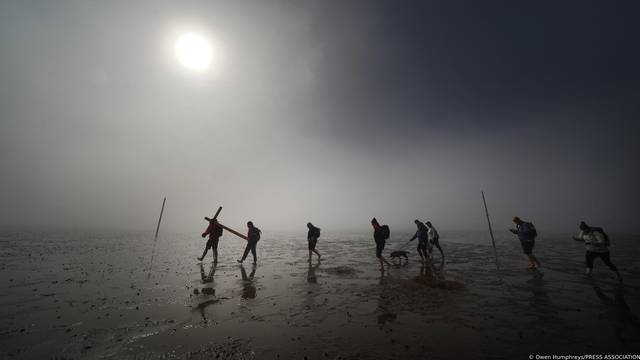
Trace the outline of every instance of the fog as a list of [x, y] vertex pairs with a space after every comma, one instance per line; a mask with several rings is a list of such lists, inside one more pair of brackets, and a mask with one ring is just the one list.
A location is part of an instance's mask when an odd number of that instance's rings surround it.
[[[430, 219], [438, 228], [464, 230], [486, 228], [480, 191], [484, 189], [495, 228], [506, 228], [514, 214], [533, 222], [543, 231], [573, 231], [581, 219], [615, 232], [637, 232], [639, 127], [640, 85], [638, 31], [632, 4], [593, 4], [583, 1], [558, 5], [478, 4], [471, 5], [417, 2], [299, 2], [295, 1], [215, 2], [51, 2], [3, 1], [0, 12], [0, 227], [154, 229], [164, 195], [168, 198], [162, 229], [199, 232], [203, 227], [202, 217], [222, 206], [221, 221], [240, 230], [249, 219], [265, 231], [304, 230], [307, 220], [326, 230], [369, 230], [373, 215], [393, 229], [411, 229], [413, 218]], [[172, 52], [173, 41], [182, 30], [203, 33], [214, 45], [214, 65], [201, 74], [181, 67]]]

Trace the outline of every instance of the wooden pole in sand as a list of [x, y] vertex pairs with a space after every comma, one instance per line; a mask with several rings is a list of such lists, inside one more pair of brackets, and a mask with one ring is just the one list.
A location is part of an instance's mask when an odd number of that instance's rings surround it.
[[490, 234], [492, 242], [493, 247], [496, 266], [498, 271], [500, 270], [498, 260], [497, 253], [494, 236], [492, 229], [492, 228], [489, 215], [487, 206], [484, 193], [482, 190], [481, 192], [484, 206], [487, 220]]
[[152, 257], [149, 266], [148, 279], [150, 278], [153, 261], [155, 256], [155, 252], [159, 230], [159, 229], [161, 222], [166, 201], [166, 197], [164, 197], [158, 222], [154, 238], [154, 243], [152, 253]]
[[159, 229], [159, 227], [161, 223], [162, 215], [163, 217], [163, 212], [165, 205], [166, 201], [166, 197], [164, 197], [163, 202], [161, 209], [161, 211], [157, 225], [157, 226], [154, 239], [155, 242], [155, 238], [156, 240], [158, 235]]

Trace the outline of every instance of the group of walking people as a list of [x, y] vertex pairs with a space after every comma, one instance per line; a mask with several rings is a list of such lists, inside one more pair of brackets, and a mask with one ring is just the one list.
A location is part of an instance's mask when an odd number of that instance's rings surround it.
[[[579, 225], [579, 233], [572, 238], [577, 241], [584, 242], [586, 250], [585, 257], [586, 275], [591, 277], [595, 258], [601, 258], [604, 263], [615, 273], [618, 280], [622, 283], [622, 277], [617, 267], [611, 262], [609, 249], [610, 243], [609, 237], [601, 227], [596, 227], [590, 226], [582, 220]], [[524, 221], [516, 216], [512, 221], [517, 226], [509, 231], [518, 236], [524, 253], [529, 258], [529, 268], [535, 269], [541, 266], [540, 262], [533, 254], [533, 250], [538, 233], [534, 225], [530, 222]]]
[[[600, 258], [616, 275], [619, 281], [623, 280], [616, 266], [611, 262], [609, 249], [610, 243], [609, 237], [602, 228], [589, 226], [582, 220], [579, 225], [579, 233], [572, 239], [584, 242], [586, 249], [585, 257], [586, 269], [586, 274], [591, 276], [595, 259]], [[418, 229], [408, 242], [418, 239], [417, 250], [422, 262], [431, 260], [434, 247], [438, 249], [443, 259], [445, 255], [440, 245], [438, 232], [430, 221], [423, 222], [417, 219], [413, 221]], [[538, 233], [532, 222], [525, 221], [517, 216], [512, 219], [516, 227], [508, 230], [518, 237], [524, 254], [528, 257], [530, 269], [538, 269], [542, 264], [533, 254], [533, 250]], [[390, 236], [390, 230], [388, 225], [381, 225], [375, 217], [370, 221], [374, 230], [373, 236], [376, 247], [376, 258], [380, 261], [381, 270], [384, 270], [384, 265], [392, 265], [383, 255], [386, 242]], [[205, 218], [210, 222], [202, 237], [209, 236], [202, 256], [197, 258], [201, 262], [211, 248], [215, 262], [218, 262], [218, 246], [219, 240], [223, 233], [223, 226], [215, 219]], [[247, 224], [247, 236], [233, 232], [247, 240], [246, 246], [242, 256], [238, 263], [245, 261], [250, 251], [253, 257], [253, 262], [257, 263], [256, 247], [262, 231], [250, 221]], [[321, 254], [316, 248], [321, 230], [310, 222], [306, 224], [308, 229], [307, 238], [310, 262], [314, 252], [320, 260]]]

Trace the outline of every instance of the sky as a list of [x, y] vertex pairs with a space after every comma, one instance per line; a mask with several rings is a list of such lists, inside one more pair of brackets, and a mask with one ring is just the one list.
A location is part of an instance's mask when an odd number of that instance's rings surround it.
[[[431, 220], [439, 229], [480, 230], [487, 228], [480, 191], [485, 191], [495, 229], [507, 229], [514, 214], [534, 222], [540, 231], [574, 231], [581, 219], [610, 231], [638, 234], [638, 164], [640, 125], [640, 62], [638, 1], [565, 1], [170, 1], [6, 1], [0, 5], [0, 226], [154, 230], [163, 197], [168, 197], [162, 229], [201, 232], [204, 217], [224, 205], [220, 220], [227, 225], [241, 230], [248, 219], [266, 231], [301, 230], [309, 220], [324, 230], [370, 230], [369, 220], [374, 216], [394, 229], [413, 229], [413, 219]], [[176, 37], [185, 32], [199, 32], [213, 44], [214, 62], [207, 71], [197, 72], [181, 67], [172, 50]]]

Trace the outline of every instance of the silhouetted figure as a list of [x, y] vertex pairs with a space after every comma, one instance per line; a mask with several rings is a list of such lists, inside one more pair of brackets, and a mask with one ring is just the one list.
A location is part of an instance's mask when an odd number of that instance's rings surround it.
[[623, 280], [616, 266], [611, 262], [609, 249], [610, 241], [608, 236], [601, 227], [590, 227], [582, 220], [579, 226], [580, 232], [578, 235], [573, 237], [575, 241], [584, 241], [586, 249], [585, 259], [586, 263], [586, 273], [589, 277], [592, 274], [593, 264], [596, 258], [600, 257], [603, 261], [611, 270], [615, 272], [619, 281]]
[[256, 270], [256, 266], [254, 261], [251, 273], [247, 277], [246, 271], [243, 265], [240, 265], [242, 280], [243, 290], [241, 298], [245, 299], [255, 299], [257, 291], [253, 281]]
[[414, 222], [417, 226], [417, 230], [413, 237], [408, 241], [414, 241], [417, 237], [418, 241], [417, 250], [421, 258], [422, 263], [429, 258], [429, 253], [427, 249], [428, 239], [429, 241], [428, 234], [428, 229], [425, 224], [420, 221], [416, 219]]
[[537, 236], [537, 231], [534, 226], [531, 222], [526, 222], [522, 220], [517, 216], [513, 218], [513, 221], [516, 225], [516, 229], [509, 229], [510, 232], [517, 235], [521, 243], [522, 249], [524, 253], [529, 259], [529, 268], [532, 269], [540, 267], [540, 263], [537, 259], [533, 254], [532, 251], [535, 244], [535, 239]]
[[376, 256], [380, 262], [381, 270], [384, 270], [384, 264], [385, 262], [388, 266], [392, 265], [382, 256], [382, 252], [385, 246], [385, 242], [390, 236], [390, 231], [388, 225], [380, 225], [375, 217], [370, 221], [374, 229], [374, 240], [376, 244]]
[[257, 261], [256, 250], [256, 246], [260, 238], [261, 230], [254, 226], [254, 225], [250, 220], [247, 224], [248, 229], [247, 238], [248, 238], [246, 247], [243, 255], [241, 260], [237, 260], [240, 264], [245, 260], [250, 250], [251, 251], [253, 258], [254, 265]]
[[309, 260], [311, 260], [312, 256], [312, 252], [316, 254], [319, 260], [321, 256], [320, 253], [316, 250], [316, 246], [318, 239], [320, 235], [320, 228], [316, 227], [311, 223], [309, 223], [311, 222], [307, 223], [308, 231], [308, 244], [309, 256]]
[[430, 254], [432, 251], [432, 247], [436, 247], [441, 253], [441, 255], [444, 261], [444, 253], [439, 243], [439, 234], [437, 230], [435, 228], [429, 220], [425, 223], [428, 230], [428, 235], [430, 247], [429, 252]]
[[208, 227], [204, 233], [201, 234], [203, 238], [209, 235], [209, 240], [207, 241], [205, 249], [201, 257], [196, 258], [200, 261], [202, 261], [209, 249], [212, 249], [213, 256], [214, 258], [214, 262], [217, 262], [218, 258], [218, 247], [219, 239], [223, 233], [223, 228], [221, 227], [216, 219], [210, 219]]

